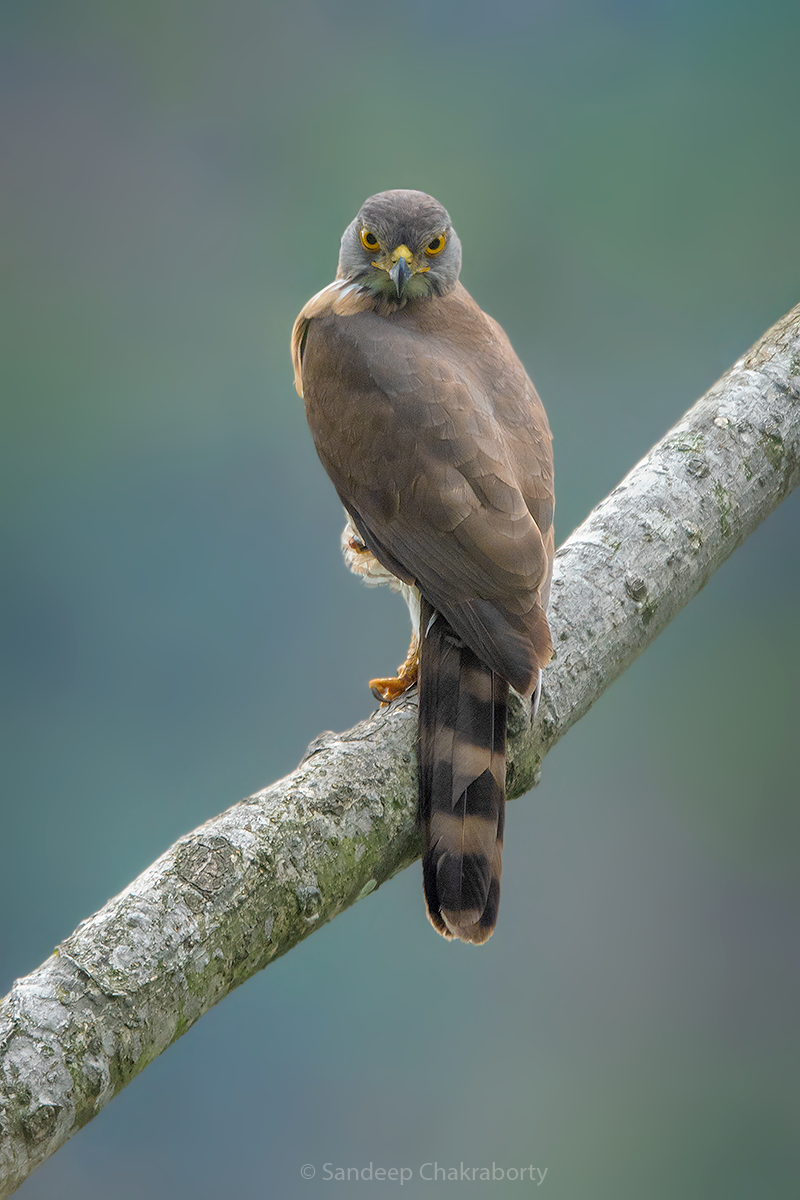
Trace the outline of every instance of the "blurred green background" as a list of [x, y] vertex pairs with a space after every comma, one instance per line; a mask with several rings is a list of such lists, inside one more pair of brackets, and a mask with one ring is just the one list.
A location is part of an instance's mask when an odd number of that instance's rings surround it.
[[[2, 823], [0, 827], [0, 993], [187, 830], [292, 768], [321, 729], [344, 729], [371, 711], [365, 679], [394, 666], [406, 651], [407, 617], [399, 599], [363, 590], [339, 562], [340, 508], [315, 456], [291, 377], [287, 338], [297, 310], [334, 275], [340, 233], [369, 193], [403, 185], [433, 192], [449, 209], [464, 246], [463, 282], [508, 331], [545, 399], [556, 441], [559, 541], [766, 327], [800, 299], [799, 6], [775, 1], [406, 0], [406, 4], [73, 0], [71, 4], [5, 0], [0, 11], [2, 446]], [[371, 1194], [379, 1185], [324, 1182], [322, 1164], [411, 1166], [408, 1197], [436, 1191], [417, 1177], [421, 1163], [548, 1167], [541, 1195], [560, 1198], [787, 1197], [800, 1176], [798, 701], [798, 496], [786, 502], [546, 761], [541, 787], [509, 809], [501, 925], [484, 950], [442, 943], [425, 921], [418, 867], [409, 870], [240, 989], [186, 1035], [21, 1188], [24, 1200]], [[470, 1185], [472, 1195], [529, 1195], [528, 1182]]]

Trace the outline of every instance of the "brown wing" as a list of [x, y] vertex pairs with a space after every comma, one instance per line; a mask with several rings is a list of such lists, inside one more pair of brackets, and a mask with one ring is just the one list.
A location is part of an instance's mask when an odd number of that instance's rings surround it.
[[477, 655], [520, 691], [529, 694], [552, 649], [543, 608], [551, 570], [552, 466], [549, 429], [539, 398], [501, 329], [482, 313], [460, 285], [452, 295], [388, 315], [356, 310], [353, 295], [347, 297], [349, 316], [337, 313], [342, 286], [315, 298], [297, 321], [294, 342], [309, 423], [321, 460], [369, 548], [385, 566], [406, 581], [415, 581], [432, 606], [441, 612]]

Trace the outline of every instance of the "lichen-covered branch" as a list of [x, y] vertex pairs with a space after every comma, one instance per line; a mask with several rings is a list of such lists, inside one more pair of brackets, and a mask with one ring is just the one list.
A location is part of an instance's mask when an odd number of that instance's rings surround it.
[[[17, 983], [0, 1005], [0, 1197], [9, 1196], [31, 1171], [101, 1109], [124, 1085], [229, 991], [412, 861], [420, 851], [415, 824], [414, 699], [380, 712], [346, 733], [319, 737], [295, 772], [185, 836], [126, 889], [76, 930], [41, 967]], [[532, 787], [544, 755], [707, 581], [711, 574], [800, 481], [800, 305], [780, 322], [706, 394], [570, 537], [556, 557], [550, 615], [558, 657], [547, 669], [540, 718], [531, 732], [519, 704], [511, 713], [508, 791], [514, 797]]]

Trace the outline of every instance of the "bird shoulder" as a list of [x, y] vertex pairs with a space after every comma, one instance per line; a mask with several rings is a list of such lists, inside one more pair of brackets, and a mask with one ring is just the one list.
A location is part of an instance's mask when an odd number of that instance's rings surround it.
[[335, 279], [307, 301], [296, 320], [293, 329], [291, 341], [291, 350], [295, 379], [295, 386], [299, 396], [303, 399], [302, 362], [308, 328], [312, 319], [331, 314], [344, 316], [353, 315], [374, 308], [374, 298], [357, 284], [343, 279]]

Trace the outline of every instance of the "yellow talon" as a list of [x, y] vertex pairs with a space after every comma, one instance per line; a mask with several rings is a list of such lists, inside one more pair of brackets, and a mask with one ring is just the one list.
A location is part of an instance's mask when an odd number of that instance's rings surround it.
[[373, 694], [380, 702], [382, 706], [386, 706], [401, 696], [417, 682], [419, 663], [419, 645], [417, 637], [414, 633], [405, 662], [399, 666], [397, 676], [386, 678], [377, 678], [370, 680], [368, 685]]

